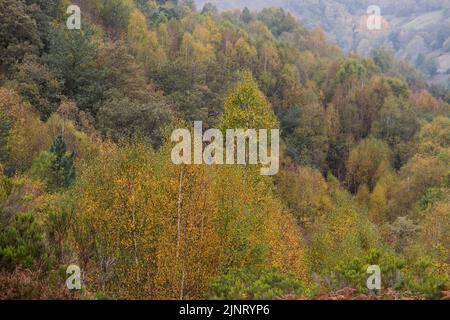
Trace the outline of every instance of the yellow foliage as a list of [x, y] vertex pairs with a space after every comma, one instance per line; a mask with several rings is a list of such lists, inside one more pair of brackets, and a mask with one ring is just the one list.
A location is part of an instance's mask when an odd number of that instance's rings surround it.
[[156, 33], [149, 30], [147, 24], [145, 16], [138, 10], [134, 9], [131, 15], [129, 22], [127, 36], [128, 45], [132, 53], [143, 66], [147, 68], [151, 66], [158, 66], [164, 63], [167, 59], [164, 52], [159, 45]]
[[277, 187], [279, 195], [284, 199], [287, 207], [297, 219], [299, 223], [306, 225], [312, 223], [313, 221], [322, 217], [331, 209], [333, 204], [329, 192], [327, 184], [321, 173], [313, 169], [306, 167], [301, 167], [295, 170], [284, 170], [277, 176]]
[[0, 87], [0, 111], [13, 119], [13, 125], [9, 133], [7, 143], [11, 165], [20, 170], [26, 170], [37, 155], [43, 150], [48, 149], [52, 141], [47, 129], [38, 116], [29, 105], [25, 104], [21, 99], [18, 94], [11, 90]]
[[[76, 218], [74, 233], [80, 261], [87, 256], [86, 262], [88, 287], [106, 291], [114, 296], [130, 298], [176, 299], [181, 298], [192, 299], [201, 298], [213, 279], [229, 268], [273, 266], [283, 272], [294, 272], [300, 280], [307, 281], [307, 269], [302, 241], [293, 219], [283, 212], [282, 206], [272, 195], [269, 178], [262, 177], [242, 167], [177, 166], [168, 161], [168, 144], [155, 156], [141, 143], [118, 148], [110, 146], [85, 170], [74, 192], [77, 196], [75, 202]], [[96, 253], [92, 259], [86, 254], [90, 250]]]

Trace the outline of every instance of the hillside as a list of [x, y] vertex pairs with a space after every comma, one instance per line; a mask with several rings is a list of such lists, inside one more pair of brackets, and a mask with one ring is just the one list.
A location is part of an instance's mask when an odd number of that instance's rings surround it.
[[383, 19], [382, 29], [378, 31], [368, 31], [365, 16], [368, 8], [374, 1], [328, 0], [315, 1], [307, 0], [293, 1], [289, 0], [259, 1], [250, 0], [238, 1], [230, 1], [214, 0], [210, 1], [198, 0], [198, 7], [202, 8], [205, 2], [212, 3], [222, 10], [228, 10], [247, 7], [253, 10], [259, 11], [265, 8], [280, 7], [299, 19], [308, 28], [320, 27], [326, 31], [330, 39], [346, 52], [356, 51], [367, 56], [373, 49], [383, 47], [393, 50], [398, 58], [408, 60], [423, 72], [431, 83], [447, 85], [449, 81], [450, 47], [450, 2], [446, 0], [424, 1], [414, 0], [392, 1], [378, 1]]
[[[0, 299], [68, 299], [233, 300], [312, 299], [444, 299], [450, 290], [450, 93], [444, 89], [430, 88], [414, 68], [383, 50], [375, 50], [371, 57], [342, 52], [319, 28], [312, 31], [281, 9], [266, 10], [256, 15], [246, 10], [220, 13], [211, 5], [198, 12], [192, 1], [96, 0], [0, 0]], [[369, 270], [382, 273], [374, 288], [367, 285]], [[268, 164], [277, 164], [272, 176], [261, 174]], [[80, 28], [71, 22], [79, 8]], [[428, 24], [425, 19], [408, 26]], [[233, 132], [244, 132], [235, 139]]]

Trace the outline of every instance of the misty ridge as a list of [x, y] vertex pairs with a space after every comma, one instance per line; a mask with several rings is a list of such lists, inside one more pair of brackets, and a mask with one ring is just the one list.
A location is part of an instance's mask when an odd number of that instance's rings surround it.
[[[398, 1], [386, 0], [377, 1], [367, 0], [358, 1], [352, 0], [229, 0], [197, 0], [197, 6], [199, 10], [208, 2], [214, 4], [220, 11], [248, 8], [252, 11], [261, 11], [266, 8], [281, 8], [300, 20], [303, 25], [309, 29], [320, 27], [326, 32], [330, 40], [335, 43], [347, 53], [354, 51], [364, 55], [369, 55], [373, 49], [382, 47], [390, 50], [399, 58], [407, 60], [422, 72], [431, 83], [449, 86], [450, 75], [450, 0], [402, 0]], [[366, 29], [367, 8], [372, 5], [380, 6], [383, 21], [381, 31], [371, 31]]]

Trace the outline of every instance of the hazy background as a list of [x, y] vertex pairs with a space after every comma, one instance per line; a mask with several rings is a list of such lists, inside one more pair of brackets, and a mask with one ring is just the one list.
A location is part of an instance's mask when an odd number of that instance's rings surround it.
[[[296, 17], [308, 28], [320, 27], [326, 31], [331, 40], [337, 44], [346, 52], [356, 51], [362, 54], [369, 54], [373, 48], [384, 47], [392, 49], [398, 57], [407, 59], [425, 74], [430, 82], [449, 85], [450, 73], [450, 0], [383, 0], [379, 1], [369, 0], [208, 0], [197, 0], [197, 5], [200, 11], [204, 4], [209, 2], [213, 4], [220, 10], [228, 10], [247, 7], [253, 11], [271, 7], [281, 7]], [[383, 19], [382, 31], [369, 31], [366, 27], [366, 10], [371, 5], [379, 5]]]

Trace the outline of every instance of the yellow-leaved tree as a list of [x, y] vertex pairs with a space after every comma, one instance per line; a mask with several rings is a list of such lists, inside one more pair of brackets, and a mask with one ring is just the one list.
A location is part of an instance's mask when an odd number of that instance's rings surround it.
[[89, 289], [93, 289], [125, 298], [134, 298], [153, 297], [153, 282], [155, 270], [156, 243], [155, 239], [157, 227], [160, 222], [157, 209], [160, 204], [156, 203], [153, 194], [156, 185], [151, 164], [153, 152], [143, 144], [137, 143], [119, 147], [111, 145], [105, 145], [99, 156], [92, 161], [85, 169], [73, 191], [74, 197], [75, 222], [73, 226], [73, 233], [79, 261], [85, 275], [86, 284]]

